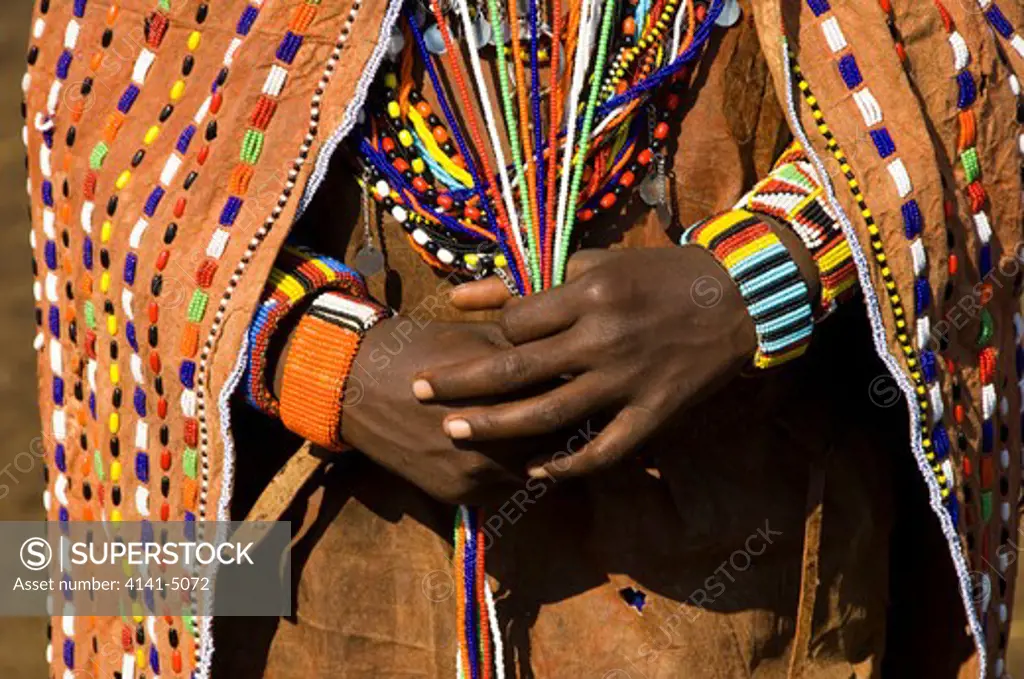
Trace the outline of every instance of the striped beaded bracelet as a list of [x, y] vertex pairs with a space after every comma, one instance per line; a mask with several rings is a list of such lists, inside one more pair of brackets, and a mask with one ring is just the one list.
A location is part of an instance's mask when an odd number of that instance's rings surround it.
[[753, 319], [758, 339], [758, 348], [753, 361], [757, 368], [772, 367], [802, 355], [806, 350], [813, 328], [813, 317], [807, 285], [785, 246], [764, 221], [746, 210], [734, 209], [695, 225], [685, 231], [681, 243], [697, 245], [712, 253], [735, 281]]
[[799, 142], [794, 142], [780, 157], [772, 171], [752, 188], [735, 206], [754, 213], [770, 216], [795, 233], [808, 249], [818, 269], [821, 288], [816, 317], [820, 320], [836, 309], [838, 304], [854, 294], [859, 281], [851, 250], [839, 223], [825, 197], [824, 190], [815, 170]]
[[316, 297], [293, 333], [283, 371], [280, 399], [280, 415], [282, 423], [291, 431], [317, 444], [330, 449], [341, 449], [340, 422], [351, 370], [363, 336], [375, 324], [388, 314], [378, 305], [330, 290]]
[[[304, 248], [287, 247], [279, 254], [249, 328], [248, 358], [247, 373], [244, 378], [245, 396], [251, 405], [271, 416], [279, 416], [279, 403], [270, 390], [270, 378], [267, 374], [269, 350], [280, 322], [302, 302], [312, 296], [329, 289], [342, 291], [354, 298], [368, 298], [368, 293], [360, 275], [337, 260], [316, 254]], [[383, 308], [373, 305], [378, 312], [383, 312]]]

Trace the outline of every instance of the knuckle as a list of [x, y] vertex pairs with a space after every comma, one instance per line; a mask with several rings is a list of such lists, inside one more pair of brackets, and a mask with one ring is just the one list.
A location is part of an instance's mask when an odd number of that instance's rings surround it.
[[607, 278], [601, 277], [595, 277], [585, 283], [582, 289], [582, 295], [587, 303], [594, 306], [606, 306], [611, 304], [616, 298], [616, 288]]

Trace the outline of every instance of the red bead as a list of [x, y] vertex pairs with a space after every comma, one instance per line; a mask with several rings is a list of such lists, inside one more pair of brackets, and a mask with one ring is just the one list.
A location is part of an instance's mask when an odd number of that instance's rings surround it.
[[409, 169], [409, 163], [403, 158], [400, 157], [395, 159], [393, 163], [393, 167], [400, 172], [404, 173], [405, 171]]
[[601, 198], [600, 202], [600, 206], [605, 209], [611, 209], [615, 205], [616, 199], [616, 195], [612, 192], [608, 192]]
[[673, 93], [668, 96], [667, 101], [667, 108], [672, 111], [677, 110], [681, 102], [680, 98], [677, 94]]
[[198, 421], [193, 418], [186, 418], [184, 422], [183, 440], [187, 446], [194, 447], [198, 444]]
[[127, 652], [131, 651], [132, 647], [132, 633], [130, 628], [125, 624], [122, 628], [121, 636], [121, 640], [123, 648]]
[[150, 367], [153, 373], [159, 374], [161, 371], [161, 361], [158, 353], [154, 351], [155, 352], [150, 353], [149, 359]]
[[[164, 502], [161, 507], [160, 512], [161, 520], [165, 522], [169, 520], [170, 514], [170, 510], [168, 502]], [[174, 671], [180, 671], [180, 667], [179, 669]], [[179, 664], [180, 666], [180, 659]]]
[[582, 221], [589, 221], [593, 218], [594, 214], [592, 210], [588, 208], [581, 210], [578, 214], [578, 218]]
[[481, 214], [480, 210], [473, 206], [466, 206], [464, 211], [467, 218], [471, 220], [476, 220], [480, 218]]
[[156, 268], [161, 271], [164, 270], [168, 262], [170, 254], [168, 250], [164, 250], [160, 252], [156, 261]]
[[454, 203], [454, 202], [450, 195], [446, 194], [440, 194], [437, 199], [439, 206], [446, 211], [451, 209]]
[[395, 148], [395, 143], [393, 139], [389, 137], [382, 137], [382, 147], [385, 152], [392, 152]]
[[169, 471], [171, 466], [171, 455], [169, 449], [164, 449], [161, 454], [160, 460], [161, 468], [165, 471]]
[[432, 134], [435, 140], [439, 144], [444, 144], [448, 139], [448, 135], [446, 131], [443, 127], [439, 126], [432, 129]]
[[635, 180], [635, 176], [632, 171], [626, 170], [621, 176], [619, 180], [619, 184], [624, 187], [628, 187], [632, 186]]
[[180, 673], [182, 670], [182, 659], [181, 655], [180, 650], [176, 649], [172, 652], [172, 670], [176, 673]]
[[157, 412], [158, 416], [162, 419], [166, 417], [168, 410], [168, 401], [162, 397], [157, 400]]
[[197, 163], [200, 165], [204, 165], [209, 156], [210, 152], [210, 145], [204, 145], [199, 151], [197, 157]]
[[954, 418], [957, 423], [962, 423], [964, 419], [965, 413], [964, 408], [962, 404], [957, 404], [954, 409]]
[[425, 101], [421, 100], [415, 107], [418, 113], [424, 118], [429, 117], [431, 113], [431, 108], [429, 104]]
[[653, 155], [652, 151], [648, 148], [643, 150], [638, 156], [637, 160], [641, 165], [645, 166], [649, 165], [652, 159]]
[[958, 258], [956, 254], [950, 252], [948, 262], [948, 270], [950, 275], [955, 275], [958, 270]]
[[426, 192], [429, 188], [429, 186], [425, 180], [420, 176], [416, 176], [413, 180], [412, 185], [418, 192], [422, 193]]
[[223, 102], [223, 97], [222, 92], [218, 90], [212, 96], [209, 110], [211, 114], [217, 114], [219, 111]]
[[174, 216], [177, 218], [181, 218], [185, 211], [187, 203], [186, 199], [184, 197], [180, 197], [176, 202], [173, 211]]
[[665, 121], [658, 123], [654, 130], [654, 138], [659, 140], [663, 140], [667, 138], [669, 130], [669, 126]]
[[147, 310], [148, 316], [150, 323], [157, 323], [159, 316], [159, 307], [155, 301], [151, 301], [148, 303]]
[[963, 459], [963, 470], [964, 476], [970, 476], [972, 473], [972, 465], [969, 457], [966, 455]]

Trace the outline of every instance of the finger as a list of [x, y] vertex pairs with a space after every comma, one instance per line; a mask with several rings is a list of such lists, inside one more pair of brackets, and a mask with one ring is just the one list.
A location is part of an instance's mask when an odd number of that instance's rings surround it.
[[528, 474], [535, 478], [567, 479], [586, 475], [608, 468], [633, 451], [654, 432], [660, 420], [650, 408], [630, 404], [621, 410], [609, 425], [581, 449], [567, 456], [561, 456], [545, 460], [539, 460], [528, 466]]
[[519, 401], [492, 406], [473, 408], [451, 415], [444, 422], [445, 432], [454, 439], [488, 440], [522, 438], [553, 433], [611, 406], [620, 398], [616, 385], [598, 373], [589, 372], [544, 394]]
[[532, 385], [553, 379], [563, 374], [580, 372], [579, 351], [575, 349], [572, 339], [563, 334], [558, 336], [504, 350], [485, 357], [422, 372], [414, 382], [413, 391], [422, 400], [454, 400], [492, 396], [510, 393]]
[[496, 276], [492, 276], [457, 286], [450, 293], [451, 304], [462, 311], [472, 311], [496, 309], [501, 308], [512, 296], [506, 285]]
[[516, 298], [506, 304], [498, 321], [507, 340], [515, 344], [521, 344], [546, 337], [566, 329], [578, 318], [580, 293], [576, 286], [566, 285], [550, 289], [522, 298]]

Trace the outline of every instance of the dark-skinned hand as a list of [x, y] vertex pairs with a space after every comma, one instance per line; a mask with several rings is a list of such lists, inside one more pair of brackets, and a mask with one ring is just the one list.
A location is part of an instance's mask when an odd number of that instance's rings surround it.
[[[441, 423], [453, 414], [458, 404], [423, 404], [414, 397], [411, 387], [414, 377], [427, 367], [450, 365], [468, 359], [481, 359], [495, 355], [508, 346], [495, 323], [451, 323], [434, 320], [418, 322], [406, 317], [396, 317], [381, 322], [368, 332], [361, 345], [347, 383], [341, 426], [342, 439], [371, 459], [417, 486], [435, 498], [451, 504], [486, 504], [489, 499], [504, 498], [525, 481], [523, 443], [516, 441], [456, 441], [445, 435]], [[492, 402], [478, 399], [478, 403]]]
[[[412, 390], [422, 402], [448, 403], [506, 396], [505, 403], [454, 408], [444, 415], [444, 430], [452, 439], [475, 442], [514, 439], [552, 433], [601, 412], [610, 416], [608, 427], [565, 461], [534, 460], [527, 466], [530, 476], [573, 477], [604, 469], [632, 453], [666, 421], [737, 374], [754, 355], [757, 340], [753, 324], [738, 289], [721, 265], [707, 252], [697, 247], [578, 251], [570, 260], [565, 284], [524, 298], [513, 298], [495, 277], [462, 285], [453, 292], [452, 303], [462, 310], [499, 308], [502, 334], [513, 346], [475, 356], [461, 356], [445, 365], [436, 362], [418, 373]], [[525, 398], [510, 396], [540, 384], [547, 385], [542, 393]]]

